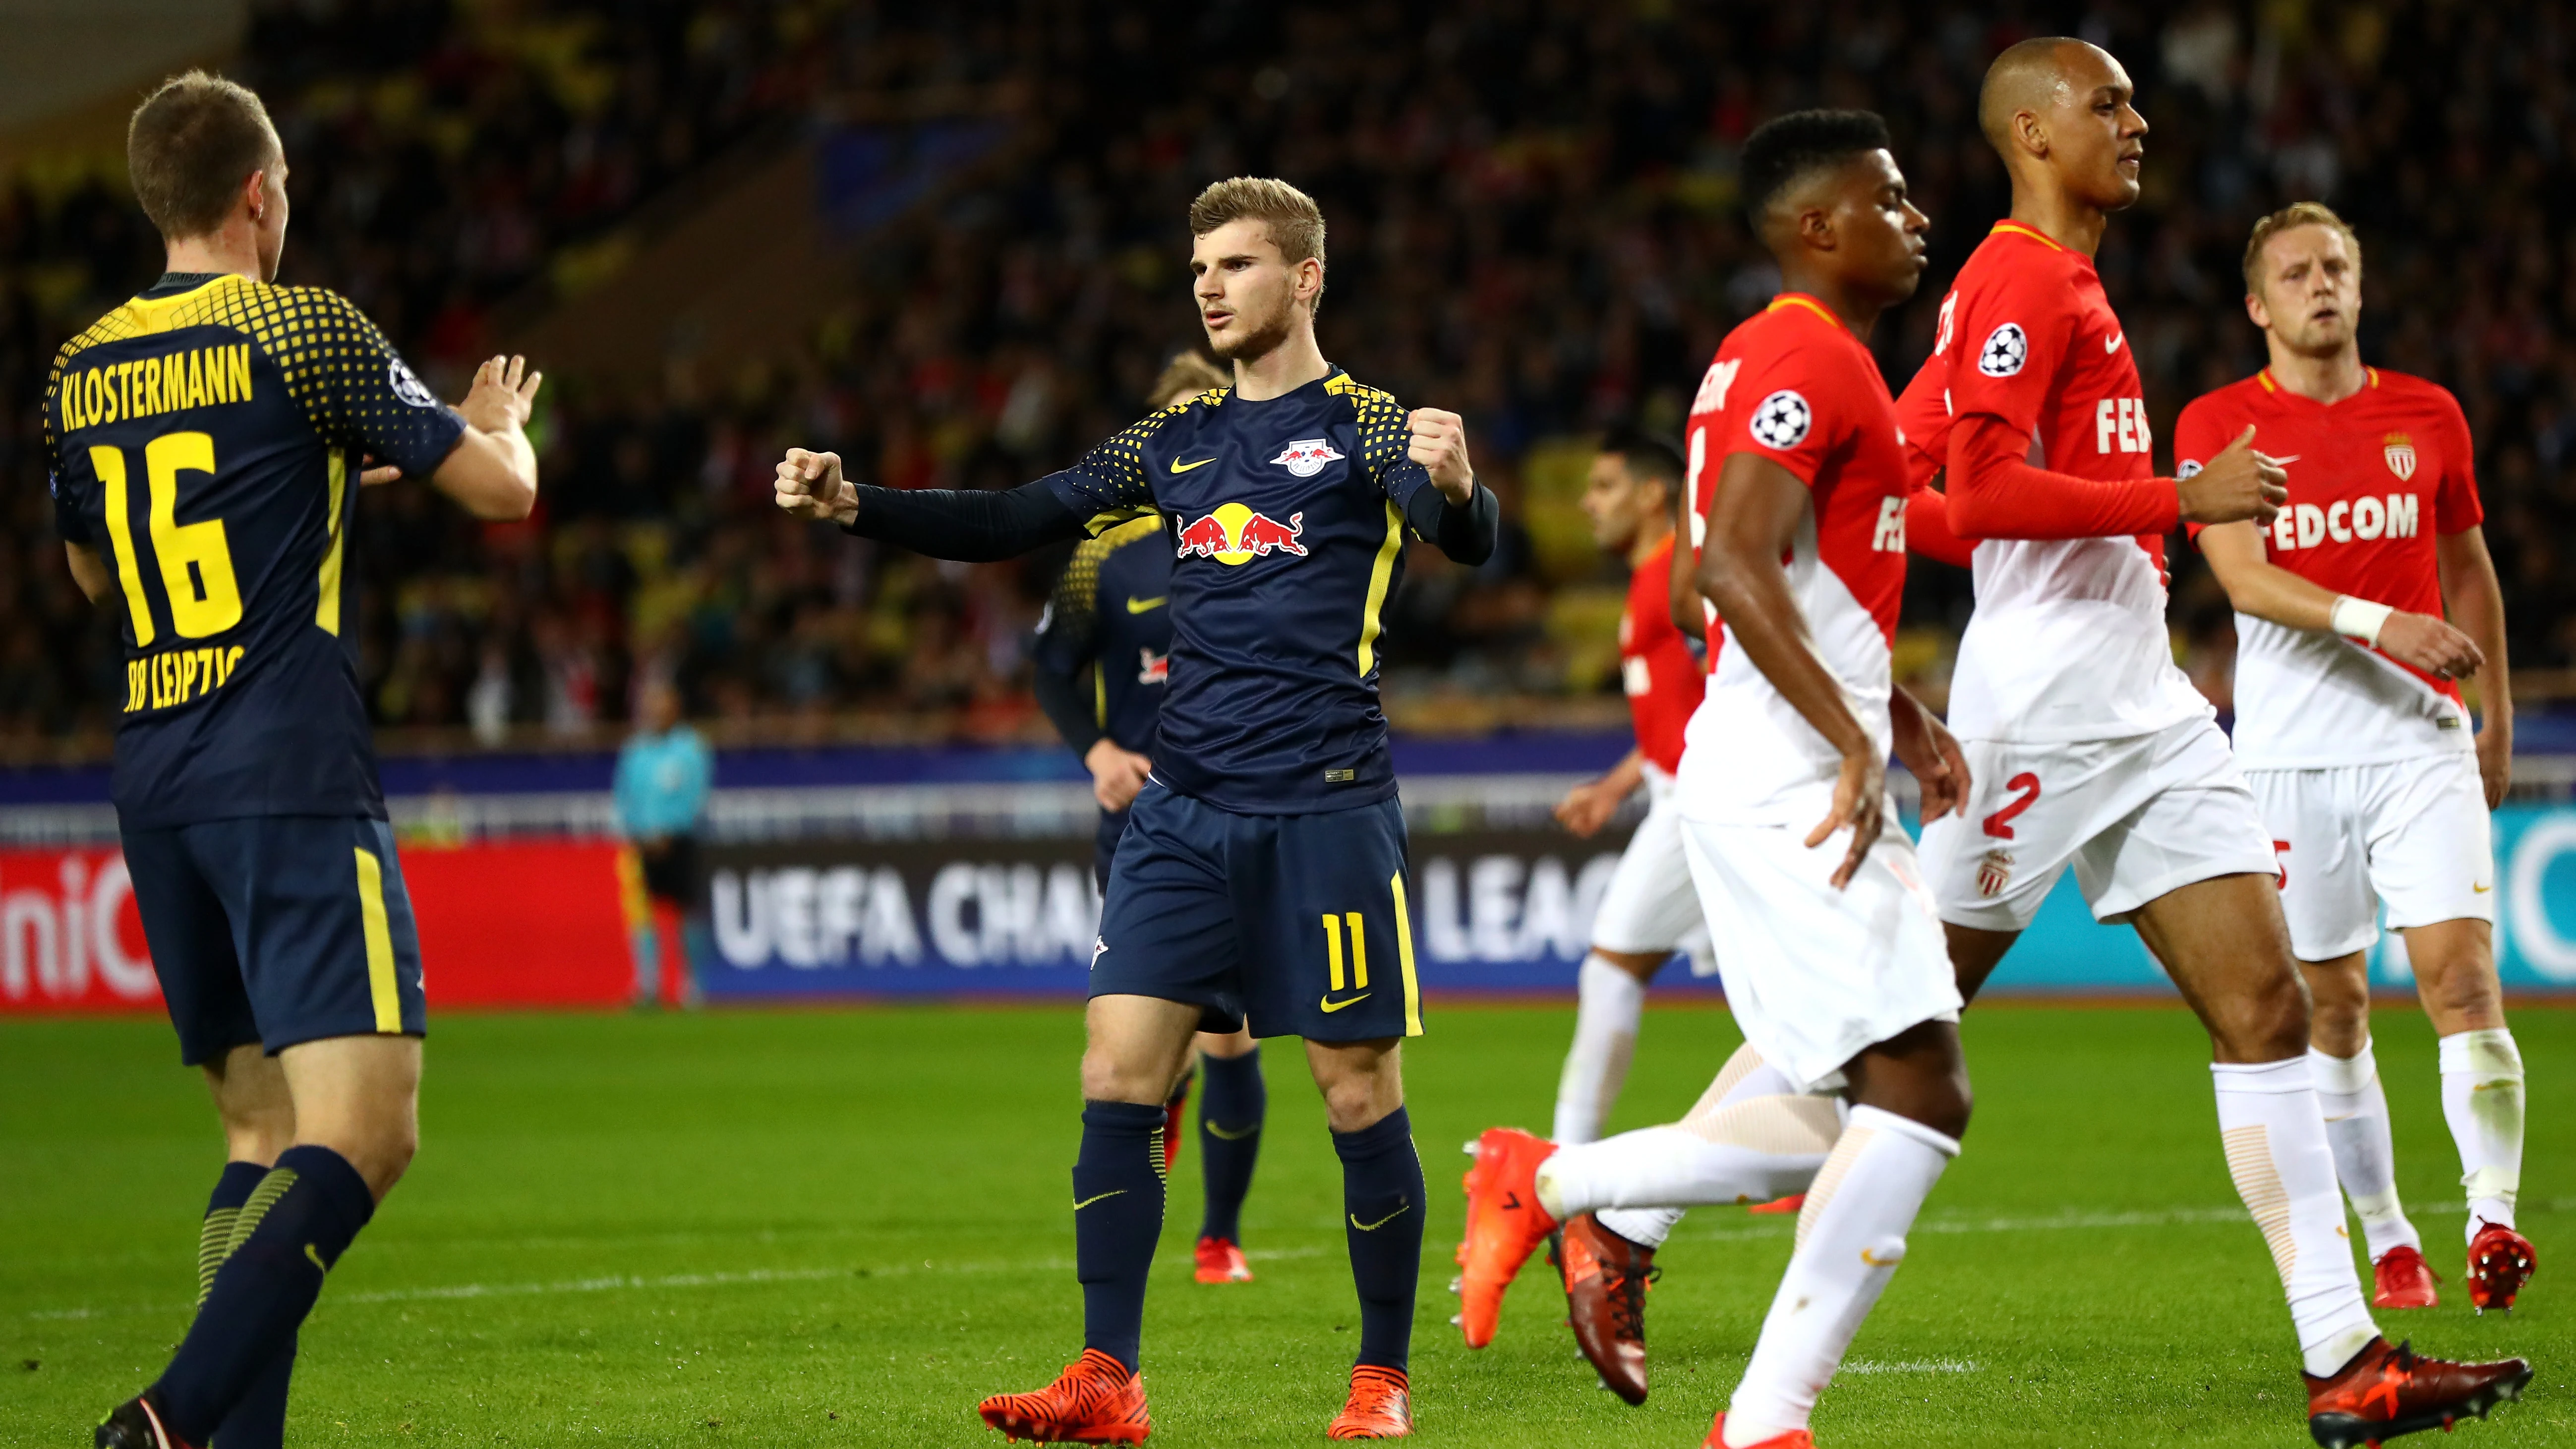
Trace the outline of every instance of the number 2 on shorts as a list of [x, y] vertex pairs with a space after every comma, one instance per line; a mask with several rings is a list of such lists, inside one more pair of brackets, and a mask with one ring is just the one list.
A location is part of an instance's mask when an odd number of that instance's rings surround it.
[[2041, 795], [2041, 786], [2038, 777], [2033, 773], [2026, 771], [2011, 777], [2006, 783], [2006, 789], [2017, 792], [2017, 797], [1983, 820], [1984, 834], [1997, 839], [2010, 840], [2016, 837], [2010, 822], [2033, 805]]

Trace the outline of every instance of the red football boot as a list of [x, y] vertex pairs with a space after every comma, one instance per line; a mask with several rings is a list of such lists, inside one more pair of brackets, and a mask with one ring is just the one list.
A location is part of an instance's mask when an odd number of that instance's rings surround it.
[[1770, 1202], [1747, 1205], [1747, 1212], [1755, 1214], [1784, 1214], [1795, 1215], [1802, 1210], [1807, 1195], [1799, 1192]]
[[2386, 1309], [2427, 1309], [2437, 1305], [2436, 1279], [2419, 1250], [2415, 1247], [2402, 1245], [2392, 1249], [2374, 1263], [2373, 1307]]
[[1352, 1370], [1350, 1391], [1344, 1407], [1328, 1427], [1327, 1438], [1335, 1441], [1408, 1437], [1413, 1430], [1409, 1400], [1409, 1377], [1401, 1370], [1363, 1364]]
[[1460, 1288], [1460, 1325], [1468, 1348], [1483, 1348], [1491, 1342], [1497, 1327], [1501, 1298], [1519, 1269], [1557, 1224], [1537, 1200], [1533, 1181], [1538, 1166], [1556, 1151], [1555, 1145], [1518, 1128], [1493, 1128], [1482, 1134], [1475, 1145], [1475, 1164], [1464, 1176], [1468, 1210]]
[[[1801, 1429], [1786, 1432], [1758, 1442], [1748, 1449], [1815, 1449], [1811, 1431]], [[1701, 1449], [1727, 1449], [1724, 1439], [1725, 1414], [1720, 1411]]]
[[1579, 1348], [1607, 1388], [1631, 1406], [1642, 1405], [1649, 1391], [1642, 1317], [1647, 1284], [1659, 1273], [1653, 1266], [1653, 1250], [1632, 1242], [1602, 1226], [1594, 1214], [1586, 1213], [1566, 1221], [1556, 1238], [1551, 1258], [1557, 1264], [1568, 1303], [1568, 1319]]
[[2354, 1449], [2425, 1429], [2449, 1429], [2462, 1418], [2486, 1417], [2497, 1403], [2518, 1398], [2534, 1372], [2522, 1358], [2476, 1365], [2418, 1357], [2405, 1342], [2393, 1347], [2376, 1338], [2336, 1375], [2323, 1379], [2301, 1374], [2310, 1394], [2309, 1432], [2322, 1449]]
[[2482, 1221], [2468, 1248], [2467, 1277], [2471, 1300], [2479, 1315], [2492, 1308], [2509, 1312], [2520, 1290], [2532, 1275], [2537, 1263], [2531, 1243], [2511, 1228]]
[[1012, 1441], [1027, 1440], [1038, 1443], [1131, 1444], [1144, 1442], [1152, 1430], [1141, 1378], [1104, 1352], [1087, 1348], [1082, 1357], [1063, 1371], [1052, 1385], [1040, 1391], [990, 1396], [978, 1406], [982, 1418]]
[[1195, 1246], [1195, 1281], [1204, 1284], [1252, 1281], [1254, 1276], [1240, 1247], [1229, 1239], [1201, 1236]]

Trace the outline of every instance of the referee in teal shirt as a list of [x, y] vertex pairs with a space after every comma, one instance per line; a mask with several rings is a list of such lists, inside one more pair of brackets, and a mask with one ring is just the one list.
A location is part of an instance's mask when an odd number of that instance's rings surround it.
[[696, 1005], [698, 969], [706, 945], [696, 833], [702, 823], [711, 784], [712, 758], [703, 738], [681, 719], [678, 693], [668, 682], [646, 684], [638, 699], [637, 728], [620, 750], [614, 785], [614, 805], [619, 832], [634, 854], [635, 868], [625, 874], [630, 890], [630, 920], [636, 975], [635, 1006], [647, 1010], [658, 1003], [661, 972], [659, 917], [666, 902], [681, 926], [685, 1004]]

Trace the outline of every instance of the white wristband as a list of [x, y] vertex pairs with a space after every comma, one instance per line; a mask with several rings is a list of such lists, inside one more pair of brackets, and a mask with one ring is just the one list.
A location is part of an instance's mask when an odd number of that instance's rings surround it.
[[2377, 647], [2382, 628], [2394, 612], [2390, 606], [2345, 595], [2337, 597], [2332, 607], [2331, 626], [2337, 634], [2372, 647]]

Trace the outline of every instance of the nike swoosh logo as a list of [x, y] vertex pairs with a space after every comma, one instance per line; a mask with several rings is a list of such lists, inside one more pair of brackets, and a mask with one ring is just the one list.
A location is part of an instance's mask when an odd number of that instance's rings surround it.
[[1367, 998], [1374, 993], [1364, 992], [1336, 1003], [1328, 998], [1321, 999], [1320, 1004], [1323, 1011], [1327, 1013], [1333, 1013]]
[[1181, 474], [1217, 461], [1214, 457], [1185, 463], [1177, 459], [1172, 460], [1169, 466], [1169, 471], [1173, 474]]
[[1902, 1261], [1901, 1254], [1897, 1259], [1890, 1261], [1880, 1259], [1874, 1256], [1872, 1250], [1864, 1248], [1860, 1255], [1865, 1264], [1876, 1267], [1894, 1266]]
[[2106, 355], [2116, 353], [2121, 346], [2124, 336], [2124, 332], [2116, 332], [2105, 339], [2104, 343]]
[[319, 1257], [315, 1244], [307, 1243], [304, 1247], [304, 1254], [314, 1265], [317, 1269], [327, 1274], [328, 1268]]
[[1079, 1211], [1084, 1208], [1111, 1197], [1122, 1195], [1126, 1190], [1121, 1189], [1103, 1193], [1090, 1198], [1075, 1201], [1073, 1205], [1075, 1211]]
[[1129, 596], [1126, 601], [1126, 610], [1132, 615], [1141, 614], [1162, 606], [1167, 602], [1168, 596], [1160, 596], [1142, 600]]
[[2478, 884], [2473, 883], [2473, 893], [2477, 893], [2482, 894], [2490, 892], [2492, 888], [2490, 885]]
[[1409, 1211], [1410, 1203], [1401, 1206], [1392, 1213], [1374, 1223], [1361, 1223], [1353, 1213], [1349, 1219], [1353, 1227], [1364, 1232], [1373, 1231]]
[[1261, 1130], [1261, 1124], [1257, 1122], [1238, 1130], [1229, 1130], [1212, 1121], [1203, 1120], [1201, 1125], [1206, 1131], [1222, 1140], [1231, 1141], [1239, 1141], [1256, 1134]]

